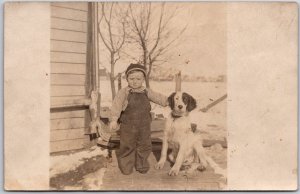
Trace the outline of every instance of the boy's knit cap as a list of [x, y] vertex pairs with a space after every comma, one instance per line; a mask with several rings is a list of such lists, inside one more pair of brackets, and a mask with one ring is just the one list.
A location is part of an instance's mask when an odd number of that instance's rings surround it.
[[144, 75], [146, 78], [146, 70], [145, 66], [138, 64], [130, 64], [127, 69], [125, 73], [127, 78], [128, 76], [128, 74], [132, 71], [141, 71]]

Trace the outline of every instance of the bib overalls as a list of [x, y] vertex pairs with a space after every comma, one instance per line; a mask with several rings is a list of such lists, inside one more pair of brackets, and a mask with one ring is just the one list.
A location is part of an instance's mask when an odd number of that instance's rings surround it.
[[141, 93], [133, 92], [130, 91], [128, 95], [128, 104], [125, 110], [121, 113], [120, 122], [120, 148], [117, 153], [117, 156], [119, 168], [123, 174], [131, 174], [134, 168], [141, 173], [146, 173], [150, 167], [148, 162], [148, 158], [151, 152], [152, 147], [151, 140], [151, 130], [150, 132], [151, 117], [150, 113], [151, 107], [146, 91]]

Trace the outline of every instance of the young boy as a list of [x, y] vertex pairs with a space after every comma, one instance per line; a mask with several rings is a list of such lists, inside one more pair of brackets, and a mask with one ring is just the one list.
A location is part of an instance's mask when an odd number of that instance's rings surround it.
[[168, 105], [167, 97], [164, 96], [144, 87], [143, 83], [145, 79], [146, 73], [145, 67], [139, 64], [130, 64], [125, 73], [128, 84], [126, 88], [121, 89], [117, 94], [113, 102], [111, 110], [111, 117], [110, 130], [116, 130], [118, 126], [118, 120], [120, 123], [120, 147], [119, 152], [117, 152], [118, 165], [120, 170], [123, 174], [128, 175], [132, 173], [134, 168], [141, 173], [147, 173], [150, 167], [148, 162], [148, 158], [151, 152], [151, 129], [150, 131], [151, 117], [150, 112], [151, 108], [150, 101], [164, 106]]

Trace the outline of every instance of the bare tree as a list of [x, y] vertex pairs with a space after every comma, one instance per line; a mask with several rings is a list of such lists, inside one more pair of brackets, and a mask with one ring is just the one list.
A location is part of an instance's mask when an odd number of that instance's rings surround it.
[[137, 44], [142, 52], [140, 60], [145, 67], [147, 71], [146, 80], [146, 86], [150, 88], [149, 79], [152, 69], [154, 65], [159, 65], [167, 61], [168, 55], [174, 46], [174, 44], [185, 30], [187, 26], [186, 24], [181, 30], [175, 30], [174, 23], [172, 24], [177, 12], [177, 9], [166, 9], [166, 4], [164, 3], [155, 4], [149, 3], [129, 3], [129, 28], [128, 37], [131, 43]]
[[126, 27], [127, 21], [126, 23], [127, 14], [125, 10], [120, 7], [118, 3], [113, 2], [111, 3], [101, 3], [100, 19], [98, 22], [98, 32], [105, 47], [109, 53], [110, 71], [109, 77], [110, 77], [111, 88], [112, 94], [112, 98], [114, 98], [116, 94], [115, 79], [116, 81], [117, 76], [115, 76], [115, 66], [117, 62], [121, 57], [121, 51], [125, 43], [126, 37]]

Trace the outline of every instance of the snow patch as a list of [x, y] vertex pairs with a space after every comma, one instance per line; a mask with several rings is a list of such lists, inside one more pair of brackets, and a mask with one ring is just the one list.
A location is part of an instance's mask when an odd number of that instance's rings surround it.
[[107, 168], [102, 168], [93, 173], [87, 174], [87, 175], [82, 178], [84, 178], [83, 183], [83, 187], [84, 189], [93, 190], [97, 190], [101, 189], [101, 185], [103, 184], [103, 179], [106, 169]]
[[50, 159], [50, 174], [52, 178], [58, 174], [60, 174], [65, 173], [72, 170], [75, 170], [77, 167], [85, 162], [85, 159], [91, 158], [95, 156], [103, 155], [105, 158], [107, 155], [107, 150], [102, 150], [98, 147], [97, 146], [93, 146], [93, 147], [87, 150], [82, 151], [75, 153], [67, 155], [51, 156]]

